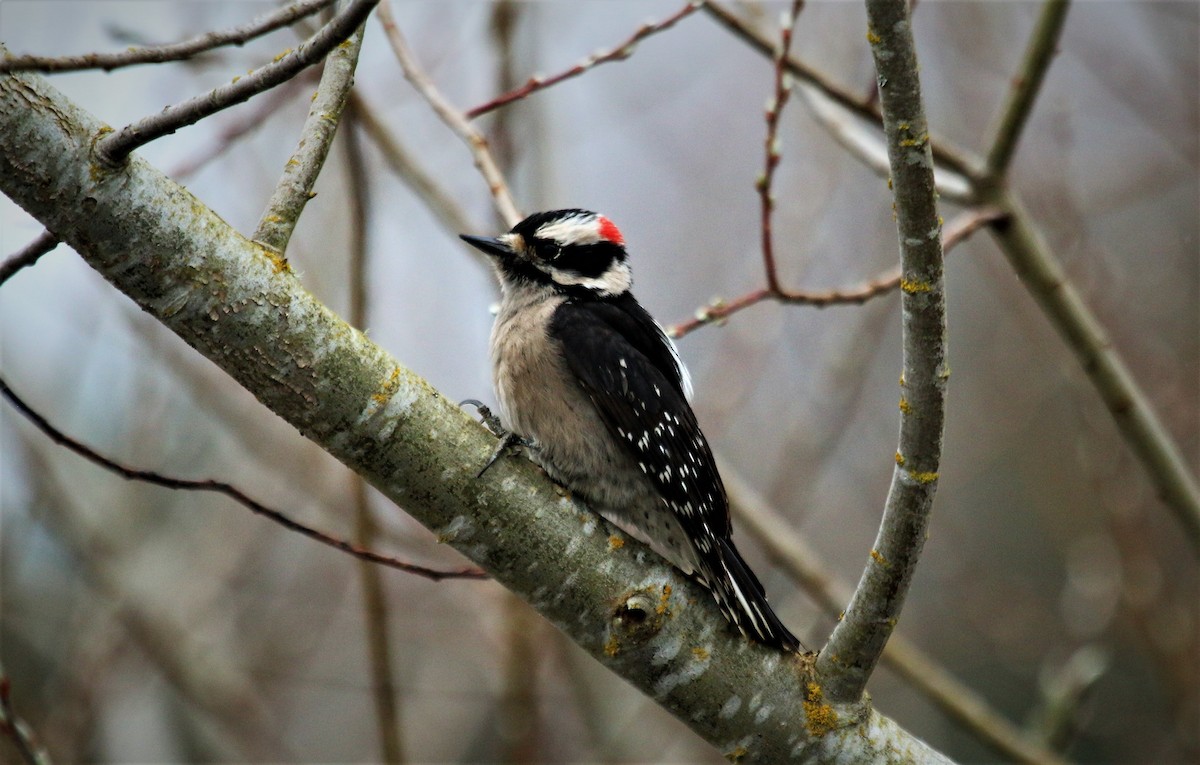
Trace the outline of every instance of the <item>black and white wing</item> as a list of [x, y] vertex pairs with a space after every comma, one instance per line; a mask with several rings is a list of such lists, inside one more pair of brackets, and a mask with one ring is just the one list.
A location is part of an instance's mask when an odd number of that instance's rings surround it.
[[569, 368], [587, 394], [610, 432], [626, 449], [661, 496], [688, 537], [702, 577], [730, 621], [755, 640], [794, 651], [799, 644], [767, 604], [764, 589], [733, 545], [727, 500], [715, 461], [689, 403], [687, 375], [662, 329], [629, 294], [607, 301], [580, 300], [564, 302], [556, 311], [549, 330], [559, 341]]

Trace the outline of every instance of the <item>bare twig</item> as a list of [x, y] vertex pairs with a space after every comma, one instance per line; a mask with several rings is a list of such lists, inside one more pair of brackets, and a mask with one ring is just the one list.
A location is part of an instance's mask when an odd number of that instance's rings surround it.
[[1025, 125], [1032, 111], [1032, 107], [1056, 50], [1070, 5], [1070, 0], [1048, 0], [1043, 5], [1041, 14], [1027, 48], [1017, 77], [1013, 83], [1001, 112], [1001, 117], [986, 160], [985, 175], [997, 182], [1005, 176]]
[[463, 569], [455, 571], [436, 570], [408, 563], [360, 547], [307, 526], [254, 500], [232, 485], [214, 480], [190, 480], [161, 475], [155, 472], [136, 469], [119, 464], [63, 433], [16, 395], [4, 380], [0, 378], [0, 394], [50, 439], [80, 456], [127, 479], [141, 481], [176, 490], [194, 490], [214, 492], [229, 497], [256, 513], [300, 534], [361, 559], [425, 577], [435, 581], [453, 578], [480, 579], [488, 578], [485, 573], [476, 569]]
[[512, 226], [522, 219], [508, 186], [488, 147], [487, 141], [482, 134], [473, 127], [463, 113], [449, 103], [420, 66], [396, 24], [387, 1], [381, 3], [378, 18], [383, 26], [389, 42], [406, 78], [430, 105], [441, 120], [466, 143], [471, 151], [476, 165], [487, 183], [498, 212], [507, 225]]
[[0, 285], [5, 284], [11, 277], [24, 268], [34, 265], [41, 257], [55, 249], [60, 242], [49, 230], [45, 230], [25, 246], [4, 261], [0, 266]]
[[[459, 202], [429, 174], [419, 166], [418, 162], [380, 119], [371, 105], [358, 93], [352, 91], [349, 99], [355, 111], [356, 121], [380, 151], [388, 165], [447, 230], [454, 232], [474, 231], [482, 229], [470, 223]], [[478, 252], [480, 263], [485, 262], [486, 256]]]
[[200, 120], [282, 83], [321, 60], [337, 45], [348, 38], [363, 22], [380, 0], [352, 0], [347, 7], [313, 36], [294, 50], [288, 50], [275, 61], [212, 91], [168, 107], [161, 112], [142, 119], [102, 138], [96, 144], [96, 155], [109, 166], [119, 166], [132, 151], [147, 143]]
[[312, 190], [323, 167], [352, 87], [365, 27], [361, 26], [326, 57], [320, 84], [301, 132], [297, 147], [285, 165], [284, 170], [261, 217], [252, 239], [280, 254], [285, 252], [293, 231], [307, 203], [313, 196]]
[[[981, 696], [956, 678], [944, 667], [899, 631], [891, 636], [881, 660], [947, 715], [1011, 762], [1060, 764], [1061, 760], [1054, 753], [1032, 741]], [[758, 542], [769, 558], [806, 591], [830, 616], [836, 617], [852, 593], [849, 587], [837, 579], [820, 557], [752, 485], [723, 460], [720, 469], [738, 527]]]
[[892, 172], [901, 263], [903, 354], [900, 435], [892, 481], [877, 537], [851, 601], [817, 661], [827, 698], [843, 701], [860, 698], [900, 614], [923, 544], [937, 482], [943, 432], [945, 387], [949, 371], [947, 364], [942, 249], [933, 178], [933, 165], [921, 95], [918, 64], [905, 0], [867, 0], [868, 35], [881, 85], [880, 98]]
[[760, 197], [761, 248], [768, 291], [775, 295], [782, 294], [774, 257], [771, 225], [774, 206], [772, 187], [775, 172], [780, 162], [778, 127], [782, 111], [788, 100], [791, 90], [791, 84], [785, 74], [785, 64], [791, 44], [795, 25], [804, 0], [793, 0], [790, 11], [782, 20], [779, 43], [774, 56], [774, 81], [773, 94], [767, 105], [765, 116], [767, 130], [764, 142], [764, 170], [755, 183]]
[[[730, 301], [719, 301], [697, 310], [693, 318], [668, 327], [668, 334], [676, 339], [708, 324], [719, 324], [737, 312], [761, 302], [771, 300], [786, 304], [809, 305], [821, 308], [837, 305], [859, 305], [871, 299], [888, 294], [902, 286], [901, 269], [897, 266], [857, 286], [823, 291], [785, 290], [781, 293], [775, 293], [766, 288], [754, 290]], [[961, 214], [946, 225], [943, 237], [943, 250], [948, 252], [980, 229], [1003, 219], [1006, 213], [996, 208], [986, 206], [971, 209]]]
[[293, 3], [264, 14], [243, 25], [224, 30], [213, 31], [181, 42], [149, 47], [136, 47], [116, 53], [93, 53], [75, 56], [54, 57], [31, 55], [6, 55], [0, 59], [0, 73], [16, 71], [66, 72], [87, 69], [102, 69], [106, 71], [137, 64], [162, 63], [187, 59], [214, 48], [230, 45], [240, 45], [295, 22], [332, 4], [335, 0], [299, 0]]
[[1177, 444], [1155, 413], [1149, 399], [1114, 346], [1106, 330], [1079, 293], [1017, 197], [1008, 189], [1004, 175], [1051, 61], [1067, 8], [1066, 0], [1047, 0], [998, 123], [996, 143], [989, 152], [988, 173], [976, 182], [977, 198], [1006, 212], [1006, 222], [992, 227], [993, 236], [1024, 284], [1071, 349], [1111, 413], [1120, 432], [1146, 470], [1161, 499], [1174, 511], [1194, 552], [1200, 555], [1200, 486]]
[[[878, 127], [848, 112], [817, 87], [804, 83], [798, 83], [797, 90], [809, 108], [814, 118], [834, 140], [864, 165], [881, 178], [889, 178], [890, 172], [886, 146]], [[970, 179], [943, 165], [935, 165], [935, 184], [941, 199], [969, 206], [974, 200], [973, 188]]]
[[[786, 63], [788, 71], [799, 80], [818, 88], [837, 104], [875, 124], [879, 124], [881, 119], [879, 108], [873, 99], [863, 98], [837, 83], [815, 67], [793, 56], [787, 56]], [[716, 21], [762, 54], [774, 57], [775, 41], [742, 21], [737, 15], [720, 5], [708, 1], [702, 8]], [[969, 153], [954, 146], [944, 138], [938, 137], [931, 144], [934, 160], [965, 177], [976, 176], [975, 166], [979, 163]]]
[[[389, 765], [397, 765], [404, 760], [389, 626], [389, 609], [379, 568], [362, 560], [359, 569], [371, 686], [379, 737], [381, 760]], [[349, 251], [349, 320], [351, 325], [365, 331], [368, 325], [369, 303], [368, 276], [370, 185], [356, 124], [358, 112], [354, 103], [348, 103], [344, 114], [343, 145], [345, 157], [351, 240]], [[349, 473], [355, 519], [355, 543], [363, 549], [375, 546], [378, 528], [370, 508], [368, 484], [361, 475]]]
[[50, 765], [50, 759], [47, 752], [41, 745], [36, 735], [25, 721], [19, 717], [14, 708], [11, 698], [11, 688], [9, 679], [0, 666], [0, 732], [10, 739], [25, 765]]
[[220, 125], [211, 144], [170, 169], [168, 173], [177, 180], [187, 178], [225, 152], [232, 144], [265, 124], [267, 120], [306, 87], [311, 85], [314, 78], [310, 69], [285, 83], [271, 90], [251, 108], [230, 117]]
[[1160, 498], [1175, 514], [1194, 553], [1200, 554], [1200, 489], [1186, 459], [1151, 405], [1150, 399], [1114, 346], [1107, 331], [1082, 296], [1016, 196], [1002, 186], [995, 186], [981, 194], [982, 199], [1006, 212], [1006, 219], [989, 229], [1014, 270], [1074, 354], [1111, 414], [1121, 434], [1146, 471]]
[[495, 109], [526, 97], [534, 93], [580, 75], [601, 64], [628, 59], [634, 52], [636, 44], [648, 37], [668, 29], [697, 10], [704, 4], [702, 0], [698, 0], [686, 4], [674, 14], [659, 21], [643, 24], [628, 38], [610, 50], [594, 53], [570, 68], [556, 75], [545, 77], [533, 76], [523, 85], [465, 112], [466, 119], [474, 119]]

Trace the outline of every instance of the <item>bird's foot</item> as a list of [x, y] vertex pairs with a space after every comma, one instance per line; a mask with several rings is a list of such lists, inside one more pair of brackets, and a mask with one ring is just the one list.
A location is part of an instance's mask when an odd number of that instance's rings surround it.
[[515, 453], [518, 449], [531, 447], [533, 442], [515, 433], [504, 428], [499, 418], [485, 405], [477, 400], [468, 399], [461, 402], [460, 406], [470, 405], [476, 408], [485, 427], [499, 439], [497, 446], [487, 461], [474, 477], [481, 478], [505, 453]]

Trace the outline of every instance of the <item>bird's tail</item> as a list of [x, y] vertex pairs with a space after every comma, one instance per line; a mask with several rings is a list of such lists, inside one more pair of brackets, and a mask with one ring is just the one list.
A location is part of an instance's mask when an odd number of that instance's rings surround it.
[[797, 651], [803, 645], [785, 626], [769, 605], [762, 585], [729, 539], [720, 539], [714, 545], [714, 553], [705, 568], [712, 569], [703, 573], [703, 578], [726, 619], [748, 637], [757, 642], [791, 652]]

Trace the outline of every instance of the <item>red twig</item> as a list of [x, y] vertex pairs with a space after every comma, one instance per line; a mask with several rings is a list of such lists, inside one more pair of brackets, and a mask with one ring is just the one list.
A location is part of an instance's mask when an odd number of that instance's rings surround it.
[[19, 411], [52, 440], [90, 461], [127, 479], [141, 481], [176, 490], [193, 490], [214, 492], [231, 498], [256, 513], [309, 538], [367, 561], [425, 577], [435, 581], [452, 578], [485, 579], [488, 575], [481, 570], [470, 568], [451, 571], [436, 570], [405, 562], [358, 546], [305, 525], [288, 517], [281, 512], [261, 504], [230, 484], [212, 480], [190, 480], [161, 475], [155, 472], [130, 468], [115, 462], [59, 431], [15, 394], [4, 380], [0, 378], [0, 393]]
[[774, 295], [780, 295], [784, 292], [779, 284], [773, 250], [773, 240], [771, 224], [774, 207], [774, 201], [771, 190], [775, 172], [780, 162], [778, 127], [782, 111], [790, 95], [791, 87], [785, 70], [795, 24], [805, 0], [793, 0], [789, 14], [783, 19], [780, 41], [773, 58], [774, 66], [774, 92], [765, 112], [766, 126], [764, 172], [756, 181], [756, 187], [761, 199], [761, 245], [768, 292]]
[[649, 36], [668, 29], [700, 8], [705, 3], [698, 1], [685, 4], [679, 11], [664, 19], [642, 25], [627, 39], [617, 46], [607, 51], [594, 53], [572, 67], [558, 74], [548, 77], [533, 76], [523, 85], [465, 112], [465, 116], [470, 120], [510, 103], [522, 99], [534, 93], [580, 75], [597, 65], [627, 59], [633, 52], [636, 44]]
[[[719, 301], [697, 310], [693, 318], [668, 327], [668, 334], [674, 338], [681, 337], [705, 325], [722, 322], [733, 314], [765, 300], [798, 305], [810, 305], [820, 308], [834, 305], [861, 304], [873, 298], [887, 294], [899, 288], [902, 282], [899, 267], [893, 268], [857, 286], [823, 291], [784, 290], [773, 291], [767, 287], [756, 289], [730, 301]], [[984, 226], [1005, 218], [1006, 214], [995, 208], [982, 206], [963, 213], [946, 226], [943, 237], [943, 249], [947, 252]]]

